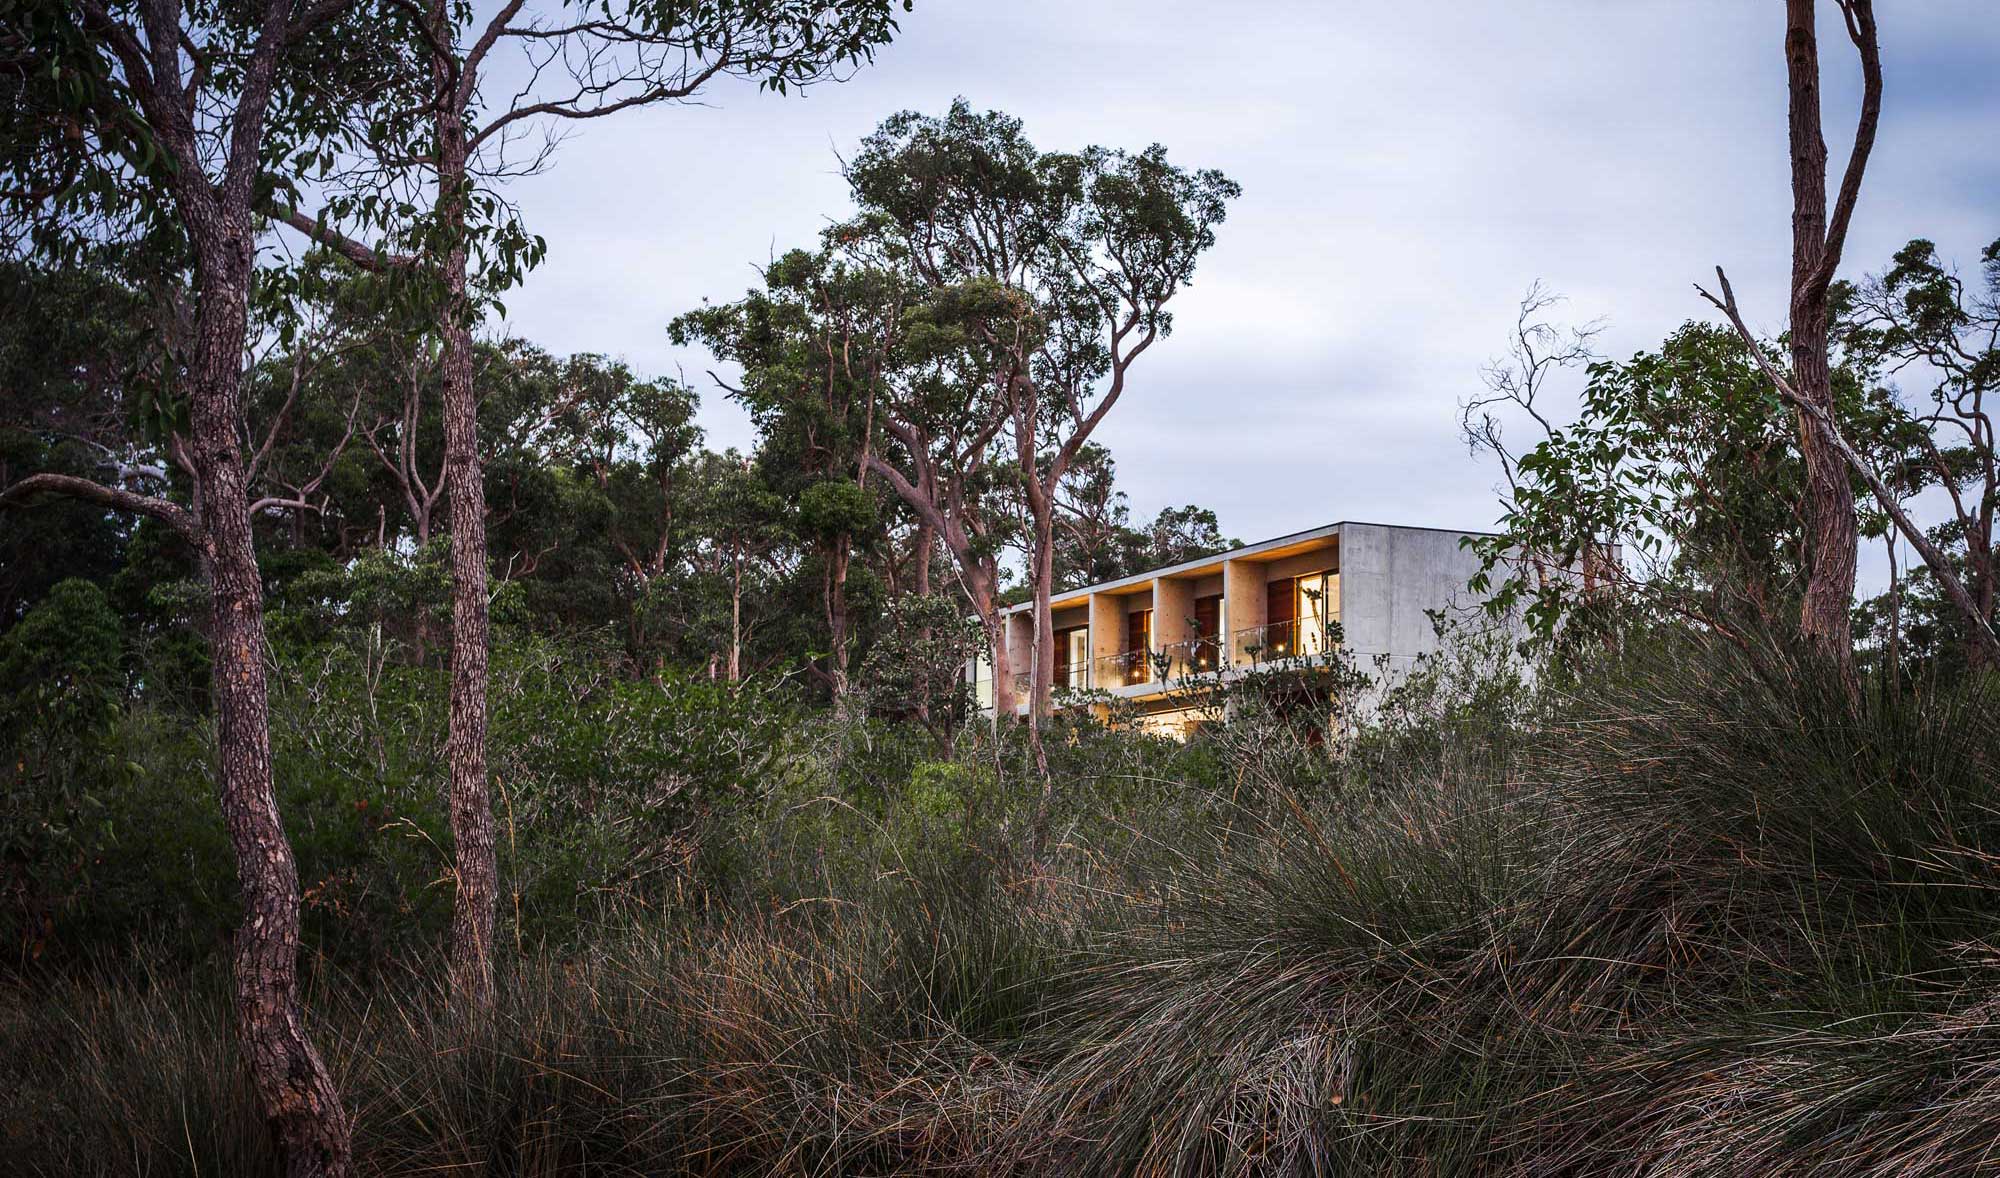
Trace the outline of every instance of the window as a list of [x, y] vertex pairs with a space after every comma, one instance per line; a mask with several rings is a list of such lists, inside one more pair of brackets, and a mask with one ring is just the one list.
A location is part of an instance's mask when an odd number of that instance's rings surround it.
[[1324, 572], [1305, 575], [1296, 579], [1297, 592], [1298, 648], [1300, 653], [1308, 656], [1328, 654], [1338, 644], [1334, 642], [1334, 630], [1339, 618], [1338, 574]]
[[1089, 630], [1087, 626], [1064, 628], [1056, 632], [1055, 674], [1054, 683], [1056, 687], [1079, 691], [1089, 688], [1090, 648]]
[[1266, 583], [1266, 624], [1263, 637], [1261, 657], [1270, 658], [1294, 657], [1297, 653], [1296, 624], [1298, 616], [1298, 578], [1275, 578]]
[[972, 662], [970, 669], [975, 705], [980, 708], [990, 710], [995, 706], [994, 697], [994, 677], [990, 655], [982, 652]]
[[1151, 609], [1131, 610], [1127, 616], [1127, 641], [1126, 645], [1127, 663], [1125, 682], [1130, 683], [1142, 683], [1150, 680], [1151, 629], [1152, 613]]
[[1327, 654], [1335, 644], [1330, 641], [1334, 624], [1338, 622], [1338, 573], [1314, 572], [1295, 577], [1273, 579], [1267, 583], [1267, 622], [1264, 638], [1264, 657], [1279, 658]]
[[1197, 598], [1194, 603], [1194, 633], [1190, 653], [1190, 660], [1195, 670], [1204, 671], [1216, 669], [1221, 663], [1222, 594], [1216, 594]]

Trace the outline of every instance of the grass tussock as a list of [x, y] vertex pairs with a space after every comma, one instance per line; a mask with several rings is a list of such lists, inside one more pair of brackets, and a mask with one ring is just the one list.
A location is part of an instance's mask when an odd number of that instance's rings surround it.
[[[688, 916], [629, 915], [577, 948], [523, 953], [492, 1020], [460, 1023], [422, 978], [318, 972], [312, 1007], [356, 1116], [359, 1166], [368, 1174], [1186, 1174], [1853, 1175], [1974, 1174], [2000, 1166], [2000, 701], [1988, 684], [1851, 704], [1831, 679], [1779, 652], [1686, 647], [1627, 659], [1548, 721], [1528, 756], [1497, 773], [1233, 791], [1238, 801], [1151, 796], [1094, 823], [1072, 815], [1061, 849], [1031, 871], [970, 822], [842, 824], [803, 804], [733, 835], [738, 856], [763, 856], [763, 880]], [[259, 1173], [271, 1164], [233, 1064], [219, 986], [130, 973], [21, 988], [0, 999], [0, 1170], [50, 1173]]]

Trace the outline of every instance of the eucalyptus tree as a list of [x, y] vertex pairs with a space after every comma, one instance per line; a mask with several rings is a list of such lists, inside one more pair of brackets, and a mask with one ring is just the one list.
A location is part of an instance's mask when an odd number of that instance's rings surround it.
[[1168, 303], [1187, 285], [1239, 188], [1216, 170], [1188, 171], [1172, 164], [1158, 144], [1136, 153], [1093, 146], [1079, 153], [1043, 153], [1025, 138], [1019, 120], [997, 112], [977, 114], [961, 99], [941, 118], [906, 111], [884, 122], [845, 170], [867, 225], [891, 237], [895, 254], [911, 275], [934, 291], [933, 306], [956, 321], [1005, 415], [1030, 531], [1029, 579], [1034, 593], [1036, 671], [1031, 680], [1033, 721], [1038, 725], [1050, 707], [1053, 630], [1049, 601], [1053, 588], [1058, 488], [1097, 428], [1124, 394], [1133, 363], [1173, 328]]
[[1163, 508], [1153, 519], [1134, 526], [1126, 494], [1116, 488], [1116, 462], [1108, 450], [1094, 443], [1083, 448], [1058, 489], [1056, 580], [1060, 589], [1073, 589], [1207, 556], [1240, 546], [1239, 541], [1223, 536], [1215, 511], [1190, 504]]
[[[486, 766], [488, 619], [486, 516], [473, 373], [473, 332], [486, 307], [541, 259], [545, 243], [527, 232], [495, 189], [499, 180], [544, 169], [565, 125], [691, 97], [719, 78], [744, 78], [779, 93], [831, 78], [868, 60], [895, 33], [895, 0], [702, 0], [664, 5], [641, 0], [576, 1], [536, 12], [523, 0], [508, 0], [486, 16], [461, 0], [385, 0], [399, 55], [359, 72], [352, 83], [363, 113], [352, 127], [353, 154], [307, 148], [304, 157], [324, 172], [323, 206], [315, 215], [302, 211], [300, 189], [273, 195], [271, 211], [291, 227], [365, 268], [405, 270], [432, 313], [440, 340], [446, 495], [452, 536], [453, 635], [447, 760], [456, 888], [451, 959], [455, 989], [475, 1008], [493, 1000], [492, 948], [498, 886], [495, 835]], [[517, 69], [497, 68], [496, 51], [517, 53]]]
[[72, 259], [120, 239], [159, 242], [185, 292], [187, 316], [165, 382], [175, 423], [173, 458], [188, 479], [189, 499], [45, 471], [0, 492], [10, 502], [45, 490], [82, 498], [108, 509], [153, 517], [182, 535], [199, 555], [208, 585], [219, 793], [241, 888], [242, 920], [233, 942], [235, 1019], [252, 1084], [290, 1174], [344, 1174], [350, 1169], [351, 1129], [329, 1072], [306, 1031], [297, 978], [300, 902], [297, 868], [277, 807], [270, 751], [262, 589], [252, 540], [250, 463], [241, 440], [244, 359], [258, 259], [258, 206], [290, 144], [322, 134], [340, 111], [310, 93], [311, 63], [348, 52], [371, 35], [355, 0], [266, 0], [260, 3], [180, 3], [173, 0], [83, 0], [21, 3], [0, 10], [0, 52], [11, 116], [0, 138], [0, 188], [28, 247], [40, 260]]
[[799, 531], [820, 549], [827, 650], [825, 675], [837, 713], [846, 710], [853, 643], [848, 584], [857, 545], [874, 541], [879, 517], [869, 482], [883, 404], [908, 361], [904, 344], [905, 314], [915, 292], [892, 271], [848, 260], [829, 248], [817, 252], [792, 250], [765, 268], [763, 290], [752, 290], [739, 302], [688, 312], [671, 325], [677, 343], [700, 339], [717, 357], [742, 366], [742, 384], [729, 393], [749, 410], [759, 432], [759, 458], [797, 505]]
[[[1795, 410], [1799, 446], [1807, 476], [1799, 507], [1806, 522], [1809, 570], [1800, 611], [1800, 631], [1809, 646], [1840, 669], [1852, 697], [1859, 699], [1851, 629], [1859, 533], [1851, 475], [1868, 478], [1867, 463], [1838, 433], [1831, 361], [1831, 291], [1879, 123], [1883, 84], [1878, 38], [1872, 0], [1834, 0], [1845, 32], [1857, 51], [1864, 81], [1857, 125], [1831, 213], [1827, 194], [1828, 162], [1820, 100], [1821, 68], [1817, 28], [1818, 0], [1786, 0], [1785, 56], [1787, 65], [1793, 252], [1790, 292], [1789, 374], [1763, 363], [1772, 384]], [[1717, 267], [1718, 291], [1700, 293], [1725, 314], [1755, 357], [1765, 360], [1761, 345], [1743, 321], [1727, 279]], [[1902, 525], [1908, 517], [1886, 500], [1882, 507]]]
[[[1993, 401], [2000, 396], [2000, 239], [1984, 247], [1979, 281], [1970, 285], [1937, 257], [1935, 244], [1919, 238], [1896, 252], [1888, 269], [1863, 281], [1847, 301], [1844, 345], [1889, 371], [1928, 375], [1927, 406], [1916, 411], [1918, 463], [1943, 493], [1951, 513], [1948, 531], [1963, 550], [1966, 590], [1973, 607], [1965, 626], [1993, 629], [1996, 593], [1995, 516], [2000, 510], [2000, 451], [1996, 451]], [[1989, 646], [1974, 639], [1969, 650], [1975, 666], [1991, 662]]]

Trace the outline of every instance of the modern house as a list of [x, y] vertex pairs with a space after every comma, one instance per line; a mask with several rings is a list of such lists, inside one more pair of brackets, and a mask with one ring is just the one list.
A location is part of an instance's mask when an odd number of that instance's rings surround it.
[[[1477, 604], [1466, 585], [1480, 567], [1480, 557], [1461, 543], [1471, 532], [1342, 521], [1175, 565], [1055, 594], [1051, 602], [1056, 646], [1045, 670], [1058, 694], [1089, 692], [1099, 701], [1124, 700], [1147, 727], [1169, 732], [1184, 730], [1194, 718], [1186, 688], [1190, 682], [1221, 681], [1344, 648], [1365, 671], [1382, 665], [1393, 676], [1439, 645], [1431, 612]], [[1033, 604], [1024, 602], [1005, 611], [1004, 628], [1017, 711], [1027, 712], [1034, 639]], [[991, 655], [976, 660], [967, 670], [978, 706], [990, 714], [995, 700]]]

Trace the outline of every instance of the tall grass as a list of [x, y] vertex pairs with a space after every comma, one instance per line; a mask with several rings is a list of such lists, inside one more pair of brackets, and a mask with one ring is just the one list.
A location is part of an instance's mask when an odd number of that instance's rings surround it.
[[[1072, 813], [1063, 847], [1029, 872], [1006, 852], [1004, 804], [969, 776], [902, 817], [864, 818], [833, 799], [795, 800], [744, 821], [731, 838], [731, 892], [677, 916], [632, 912], [567, 953], [530, 951], [514, 965], [497, 1018], [466, 1026], [420, 974], [318, 972], [312, 1006], [355, 1114], [363, 1172], [554, 1174], [1964, 1174], [2000, 1167], [2000, 746], [1993, 689], [1976, 685], [1851, 707], [1834, 678], [1784, 652], [1681, 645], [1620, 660], [1511, 754], [1437, 780], [1369, 773], [1285, 774], [1229, 797], [1126, 796], [1112, 814]], [[0, 1170], [34, 1173], [259, 1173], [271, 1160], [232, 1061], [222, 990], [210, 980], [129, 972], [15, 990], [0, 997]]]

